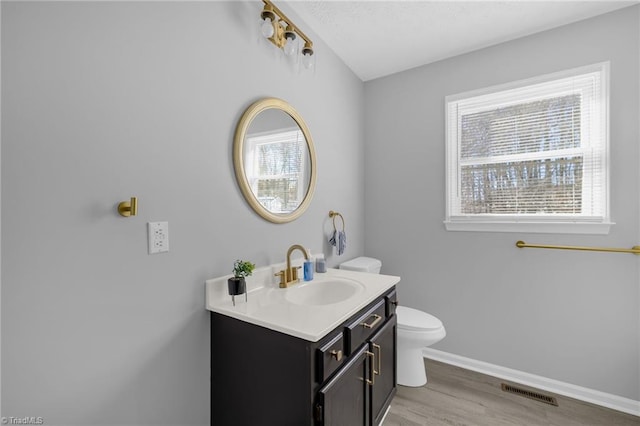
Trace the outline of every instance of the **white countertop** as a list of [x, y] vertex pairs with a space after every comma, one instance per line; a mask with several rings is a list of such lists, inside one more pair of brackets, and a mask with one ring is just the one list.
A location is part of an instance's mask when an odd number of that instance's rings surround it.
[[[301, 281], [288, 288], [279, 288], [274, 273], [281, 269], [283, 265], [276, 265], [256, 269], [252, 276], [246, 278], [249, 300], [245, 302], [245, 294], [235, 296], [235, 307], [227, 291], [227, 280], [232, 275], [206, 280], [206, 308], [211, 311], [313, 342], [318, 341], [334, 329], [395, 285], [400, 281], [400, 277], [395, 276], [349, 271], [329, 268], [326, 273], [314, 273], [314, 280], [307, 282]], [[321, 305], [298, 304], [290, 301], [295, 299], [293, 292], [307, 286], [318, 286], [336, 279], [354, 281], [358, 282], [356, 294], [336, 303]]]

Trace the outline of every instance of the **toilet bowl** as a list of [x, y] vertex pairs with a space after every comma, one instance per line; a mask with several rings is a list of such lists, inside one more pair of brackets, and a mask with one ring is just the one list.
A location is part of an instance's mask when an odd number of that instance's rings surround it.
[[396, 310], [398, 327], [397, 336], [397, 382], [401, 385], [413, 387], [423, 386], [427, 380], [422, 349], [438, 342], [446, 336], [446, 331], [441, 321], [433, 315], [408, 307], [398, 306]]
[[[439, 341], [447, 335], [444, 326], [440, 320], [434, 316], [416, 309], [402, 306], [398, 306], [396, 310], [397, 320], [397, 383], [404, 386], [417, 387], [425, 385], [427, 380], [422, 349]], [[340, 269], [374, 273], [379, 273], [382, 265], [380, 260], [367, 257], [359, 257], [339, 265]]]

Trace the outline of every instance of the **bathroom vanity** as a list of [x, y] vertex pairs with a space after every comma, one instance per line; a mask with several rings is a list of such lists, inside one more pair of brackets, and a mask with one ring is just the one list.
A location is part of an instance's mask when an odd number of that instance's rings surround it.
[[211, 425], [292, 425], [378, 425], [382, 420], [396, 391], [396, 285], [399, 277], [329, 269], [327, 274], [317, 274], [315, 280], [285, 289], [272, 285], [272, 267], [257, 272], [255, 282], [246, 282], [250, 288], [247, 302], [242, 301], [233, 306], [223, 290], [226, 277], [207, 281], [207, 307], [211, 312]]

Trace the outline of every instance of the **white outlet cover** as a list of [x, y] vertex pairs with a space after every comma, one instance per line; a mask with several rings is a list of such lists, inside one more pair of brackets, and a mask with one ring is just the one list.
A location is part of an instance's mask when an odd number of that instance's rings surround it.
[[169, 251], [169, 243], [168, 222], [148, 222], [148, 250], [149, 254], [154, 254], [161, 253]]

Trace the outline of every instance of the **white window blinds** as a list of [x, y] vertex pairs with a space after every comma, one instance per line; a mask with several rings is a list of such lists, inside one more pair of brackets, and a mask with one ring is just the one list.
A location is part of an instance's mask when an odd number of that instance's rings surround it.
[[300, 129], [292, 129], [265, 134], [248, 136], [247, 141], [247, 147], [245, 155], [246, 172], [248, 181], [259, 202], [271, 212], [288, 213], [293, 211], [301, 204], [306, 188], [304, 184], [307, 171], [308, 156], [304, 155], [306, 151], [306, 140]]
[[[557, 223], [556, 232], [585, 232], [584, 227], [567, 230], [566, 224], [606, 224], [606, 233], [609, 225], [607, 168], [608, 134], [608, 62], [480, 91], [446, 97], [447, 117], [447, 229], [536, 231], [530, 224], [544, 224], [540, 232], [549, 232]], [[513, 224], [527, 223], [528, 230]], [[586, 232], [603, 232], [603, 227]]]

